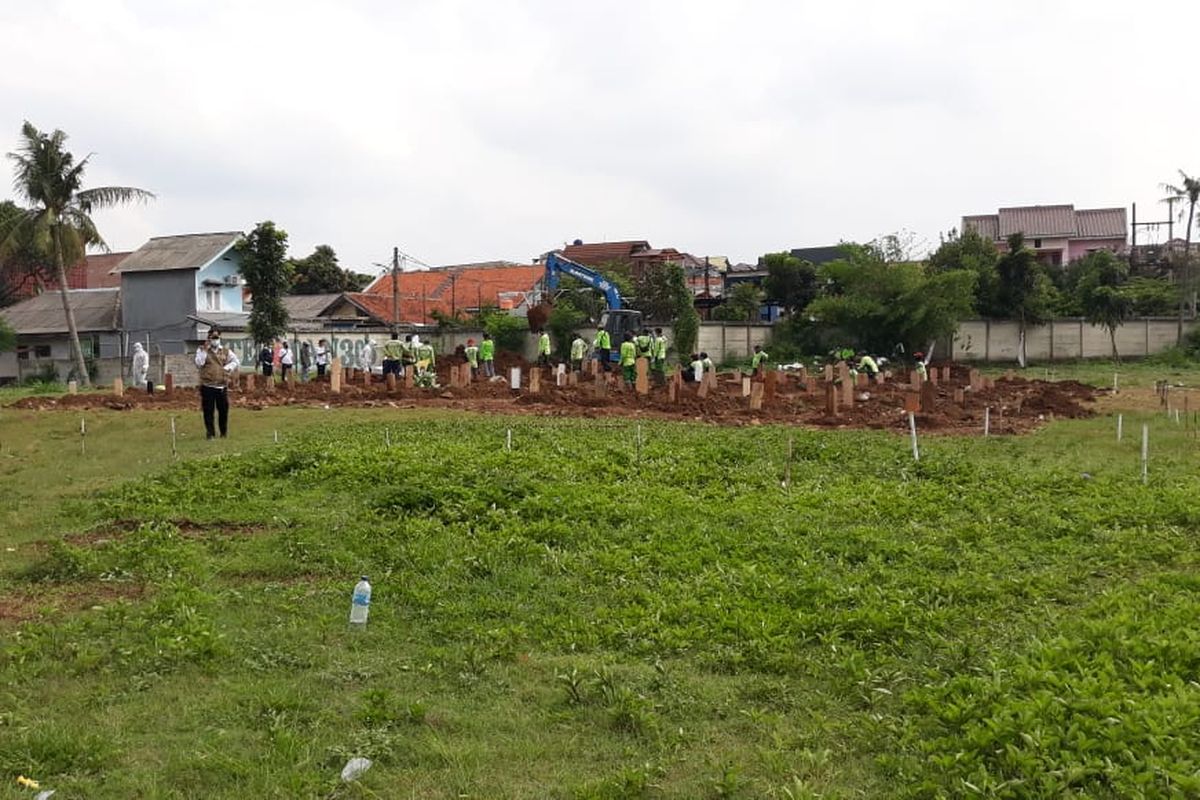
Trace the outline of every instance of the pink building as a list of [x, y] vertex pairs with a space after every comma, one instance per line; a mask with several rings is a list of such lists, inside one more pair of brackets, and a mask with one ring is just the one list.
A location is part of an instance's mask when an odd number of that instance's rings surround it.
[[1023, 233], [1026, 245], [1038, 254], [1039, 260], [1048, 265], [1060, 266], [1096, 250], [1104, 249], [1123, 254], [1127, 247], [1127, 231], [1126, 212], [1125, 208], [1077, 209], [1069, 205], [1061, 205], [1002, 208], [995, 214], [974, 215], [962, 217], [962, 230], [973, 229], [983, 236], [992, 240], [1001, 252], [1007, 251], [1007, 238], [1015, 233]]

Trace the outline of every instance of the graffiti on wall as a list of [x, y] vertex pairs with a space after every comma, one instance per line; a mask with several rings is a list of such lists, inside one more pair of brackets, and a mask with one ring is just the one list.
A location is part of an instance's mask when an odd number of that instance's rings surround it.
[[[340, 335], [329, 333], [296, 336], [288, 340], [298, 366], [300, 349], [306, 341], [314, 350], [319, 340], [324, 339], [332, 357], [340, 358], [343, 364], [354, 365], [358, 363], [360, 355], [369, 341], [376, 347], [380, 346], [387, 335], [372, 335], [359, 332], [353, 335]], [[227, 337], [223, 343], [235, 353], [243, 365], [249, 367], [256, 363], [259, 350], [251, 338]]]

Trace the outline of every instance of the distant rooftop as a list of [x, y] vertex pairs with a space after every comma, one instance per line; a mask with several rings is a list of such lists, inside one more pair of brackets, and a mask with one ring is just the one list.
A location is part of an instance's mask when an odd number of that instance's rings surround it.
[[118, 264], [114, 270], [119, 273], [192, 269], [200, 269], [227, 251], [244, 235], [240, 232], [221, 232], [157, 237], [153, 238]]

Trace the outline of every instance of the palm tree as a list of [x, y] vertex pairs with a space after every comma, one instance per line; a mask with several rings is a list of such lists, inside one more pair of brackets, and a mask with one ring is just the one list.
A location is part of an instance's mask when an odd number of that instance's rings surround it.
[[14, 189], [30, 206], [0, 241], [0, 252], [15, 245], [21, 235], [30, 236], [38, 250], [51, 260], [57, 275], [78, 381], [87, 386], [90, 382], [79, 340], [75, 317], [68, 292], [66, 265], [76, 263], [84, 257], [88, 246], [108, 250], [90, 215], [95, 210], [155, 197], [151, 192], [131, 187], [104, 187], [81, 189], [82, 178], [90, 156], [76, 163], [73, 155], [63, 148], [68, 136], [60, 130], [45, 135], [26, 120], [22, 128], [18, 152], [7, 154], [14, 163]]
[[1191, 286], [1191, 235], [1196, 206], [1200, 196], [1200, 178], [1189, 176], [1183, 170], [1179, 170], [1182, 185], [1162, 184], [1161, 188], [1170, 194], [1163, 200], [1184, 200], [1187, 204], [1187, 218], [1183, 269], [1180, 276], [1180, 299], [1177, 335], [1178, 343], [1182, 343], [1183, 333], [1183, 326], [1188, 297], [1188, 292]]

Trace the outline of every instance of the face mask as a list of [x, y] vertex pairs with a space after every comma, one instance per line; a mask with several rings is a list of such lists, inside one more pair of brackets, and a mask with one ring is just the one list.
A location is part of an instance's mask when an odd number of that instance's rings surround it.
[[214, 338], [209, 340], [210, 347], [215, 348], [220, 348], [220, 338]]

